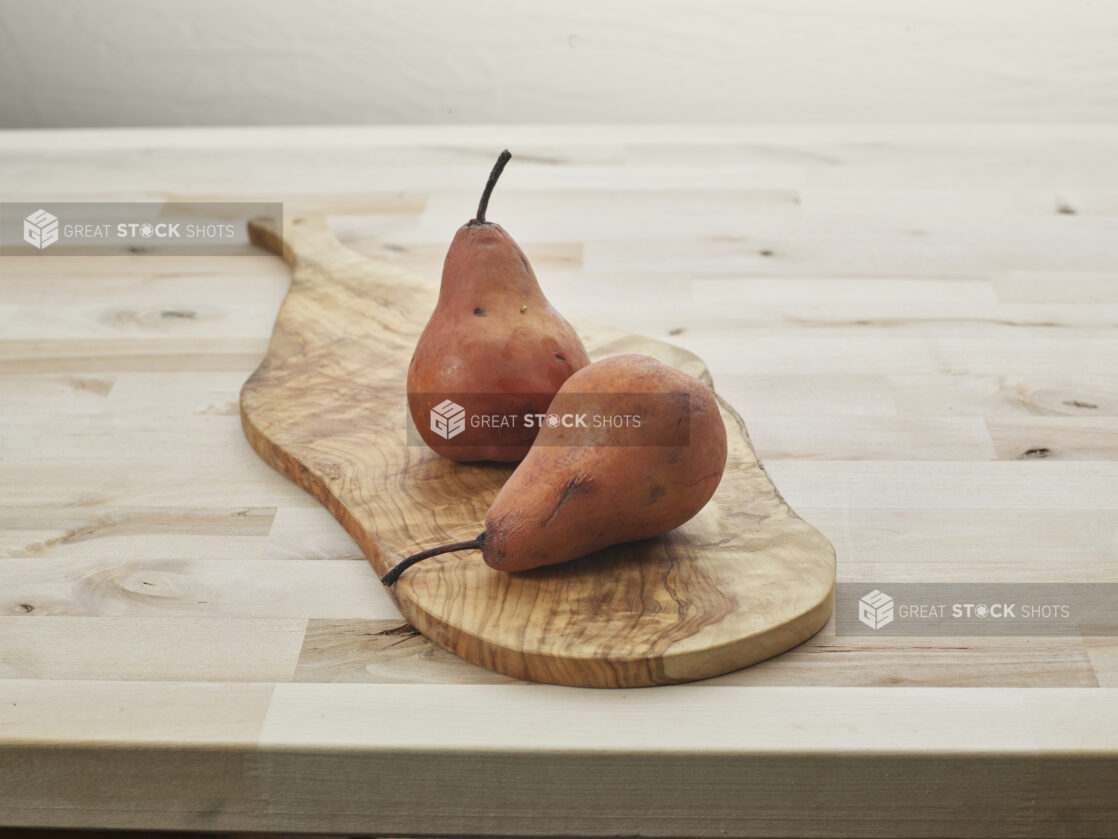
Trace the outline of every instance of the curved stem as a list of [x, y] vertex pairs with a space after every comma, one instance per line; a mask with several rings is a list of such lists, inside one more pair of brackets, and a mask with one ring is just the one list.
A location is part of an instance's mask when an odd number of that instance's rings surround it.
[[491, 194], [506, 164], [511, 158], [511, 154], [507, 149], [502, 151], [492, 170], [481, 198], [474, 223], [481, 224], [486, 223], [485, 215]]
[[392, 586], [403, 572], [417, 563], [425, 559], [442, 554], [457, 551], [482, 548], [485, 540], [484, 532], [474, 540], [450, 544], [426, 550], [406, 558], [395, 566], [380, 579], [385, 586]]

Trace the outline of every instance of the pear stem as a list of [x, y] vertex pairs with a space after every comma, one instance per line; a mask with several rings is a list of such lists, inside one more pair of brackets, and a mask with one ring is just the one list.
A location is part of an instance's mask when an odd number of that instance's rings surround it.
[[404, 571], [422, 560], [445, 553], [474, 549], [481, 549], [484, 545], [486, 535], [483, 531], [476, 539], [432, 548], [408, 557], [400, 562], [381, 578], [381, 582], [386, 586], [392, 586]]
[[482, 224], [486, 223], [485, 215], [491, 194], [501, 174], [507, 163], [511, 158], [511, 154], [507, 149], [502, 151], [495, 164], [491, 172], [480, 201], [476, 217], [473, 222], [477, 224]]

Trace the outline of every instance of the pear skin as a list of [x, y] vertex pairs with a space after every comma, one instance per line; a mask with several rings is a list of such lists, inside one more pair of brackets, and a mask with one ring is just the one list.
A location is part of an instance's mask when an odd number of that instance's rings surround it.
[[499, 225], [484, 219], [489, 194], [506, 159], [505, 152], [490, 178], [477, 217], [458, 229], [445, 258], [438, 302], [416, 346], [407, 374], [408, 402], [413, 421], [425, 443], [437, 453], [454, 461], [518, 461], [526, 455], [537, 433], [520, 422], [515, 427], [475, 427], [469, 422], [451, 438], [445, 438], [431, 429], [431, 410], [448, 398], [463, 406], [468, 417], [497, 414], [521, 417], [525, 414], [545, 412], [554, 394], [570, 376], [590, 363], [578, 334], [544, 296], [529, 261], [512, 237]]
[[428, 558], [450, 552], [481, 549], [484, 561], [493, 568], [510, 573], [567, 562], [613, 545], [656, 537], [682, 525], [706, 506], [722, 479], [727, 459], [727, 434], [717, 401], [711, 389], [693, 377], [642, 354], [626, 354], [595, 362], [572, 375], [558, 391], [547, 415], [572, 417], [576, 413], [557, 414], [566, 408], [591, 407], [600, 415], [643, 418], [639, 427], [595, 427], [592, 422], [580, 427], [545, 422], [528, 454], [505, 483], [485, 516], [485, 530], [475, 539], [428, 549], [402, 560], [381, 578], [384, 585], [393, 586], [405, 570]]
[[[620, 415], [646, 409], [648, 423], [635, 431], [608, 429], [587, 431], [545, 425], [531, 450], [504, 485], [489, 510], [479, 542], [487, 565], [507, 572], [567, 562], [611, 545], [659, 536], [685, 523], [706, 505], [721, 481], [727, 458], [727, 435], [715, 396], [707, 386], [691, 376], [645, 355], [631, 354], [608, 358], [590, 365], [571, 376], [560, 389], [557, 402], [567, 394], [619, 394], [613, 410]], [[639, 442], [642, 432], [660, 440], [683, 420], [688, 426], [684, 445], [627, 445]], [[648, 395], [685, 395], [685, 418], [672, 413], [662, 400], [649, 400]]]

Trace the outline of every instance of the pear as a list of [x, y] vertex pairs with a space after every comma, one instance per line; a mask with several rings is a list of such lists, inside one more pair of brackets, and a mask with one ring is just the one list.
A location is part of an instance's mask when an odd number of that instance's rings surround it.
[[[511, 154], [505, 149], [494, 166], [481, 198], [476, 217], [459, 228], [446, 255], [437, 305], [417, 343], [407, 374], [408, 403], [412, 419], [424, 442], [438, 454], [456, 461], [518, 461], [527, 454], [537, 430], [514, 420], [526, 414], [545, 412], [557, 390], [570, 376], [590, 362], [578, 334], [545, 297], [527, 257], [510, 235], [499, 225], [485, 219], [490, 196]], [[451, 426], [439, 422], [443, 413], [449, 413]], [[498, 418], [483, 425], [478, 417]]]
[[[426, 558], [451, 551], [480, 549], [485, 562], [495, 569], [513, 572], [566, 562], [616, 544], [655, 537], [675, 529], [696, 515], [709, 501], [721, 481], [727, 458], [727, 434], [714, 393], [697, 379], [645, 355], [626, 354], [596, 362], [575, 373], [560, 388], [546, 416], [560, 418], [554, 425], [546, 420], [528, 454], [508, 479], [487, 512], [483, 533], [474, 540], [429, 549], [399, 562], [381, 581], [391, 586], [405, 569]], [[612, 418], [610, 425], [596, 425], [592, 418], [580, 425], [568, 419], [582, 415]], [[639, 424], [613, 425], [613, 419], [638, 417]]]

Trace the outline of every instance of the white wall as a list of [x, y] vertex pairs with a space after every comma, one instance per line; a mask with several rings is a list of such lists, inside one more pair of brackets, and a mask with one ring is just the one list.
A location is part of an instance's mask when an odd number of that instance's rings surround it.
[[343, 0], [0, 0], [0, 127], [247, 124], [550, 122], [985, 122], [1118, 121], [1118, 3], [1113, 0], [676, 0], [556, 0], [530, 3], [511, 0]]

